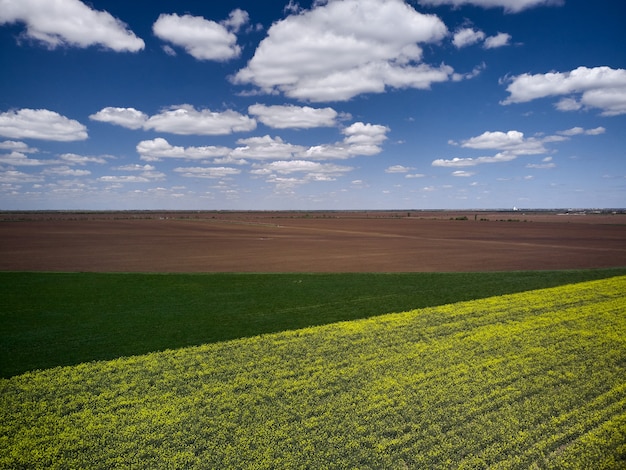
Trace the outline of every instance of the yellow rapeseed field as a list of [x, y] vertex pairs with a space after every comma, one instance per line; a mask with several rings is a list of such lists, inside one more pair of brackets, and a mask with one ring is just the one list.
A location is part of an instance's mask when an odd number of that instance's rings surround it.
[[0, 468], [146, 468], [284, 469], [409, 468], [556, 468], [592, 469], [626, 468], [626, 276], [376, 317], [367, 319], [114, 360], [32, 372], [0, 381]]

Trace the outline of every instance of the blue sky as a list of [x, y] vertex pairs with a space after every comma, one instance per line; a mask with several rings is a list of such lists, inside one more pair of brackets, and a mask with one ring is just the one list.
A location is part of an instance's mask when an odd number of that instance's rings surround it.
[[626, 207], [626, 3], [618, 0], [447, 0], [207, 1], [0, 0], [0, 203], [0, 210], [45, 209], [302, 209], [446, 209]]

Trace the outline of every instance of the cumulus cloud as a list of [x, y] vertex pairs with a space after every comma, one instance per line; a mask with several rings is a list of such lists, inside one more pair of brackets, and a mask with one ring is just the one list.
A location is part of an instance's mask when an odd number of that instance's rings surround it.
[[238, 159], [260, 160], [275, 159], [289, 159], [295, 157], [304, 151], [305, 147], [291, 144], [277, 136], [273, 137], [266, 135], [261, 137], [254, 137], [243, 139], [237, 141], [238, 146], [230, 154], [231, 158]]
[[564, 0], [418, 0], [418, 3], [425, 6], [432, 6], [451, 5], [455, 7], [459, 7], [465, 5], [473, 5], [485, 8], [491, 8], [498, 7], [503, 8], [506, 13], [517, 13], [526, 9], [532, 8], [540, 6], [560, 5], [564, 4]]
[[269, 127], [283, 129], [289, 128], [302, 129], [306, 129], [318, 127], [331, 127], [335, 125], [338, 114], [335, 110], [329, 107], [325, 108], [314, 108], [306, 106], [303, 107], [291, 105], [281, 106], [268, 106], [260, 104], [255, 104], [248, 107], [248, 113], [254, 116], [261, 122]]
[[221, 112], [214, 112], [208, 109], [196, 110], [192, 105], [182, 105], [169, 108], [156, 115], [151, 116], [144, 125], [144, 129], [150, 129], [158, 131], [182, 135], [221, 135], [252, 130], [256, 128], [256, 120], [232, 110], [228, 110]]
[[229, 167], [181, 167], [174, 169], [174, 171], [181, 174], [181, 176], [193, 178], [199, 178], [216, 179], [223, 178], [241, 173], [241, 170]]
[[[317, 182], [334, 181], [339, 177], [353, 170], [353, 168], [345, 166], [328, 163], [322, 163], [304, 160], [293, 160], [289, 161], [277, 161], [269, 163], [257, 164], [250, 173], [257, 176], [264, 177], [266, 182], [274, 185], [277, 192], [281, 193], [286, 192], [290, 192], [297, 186], [313, 182]], [[301, 176], [290, 176], [295, 174]]]
[[590, 129], [585, 129], [581, 127], [575, 127], [565, 130], [556, 132], [558, 134], [566, 136], [571, 136], [583, 134], [588, 135], [598, 135], [602, 134], [606, 132], [605, 128], [600, 126], [596, 128]]
[[[545, 154], [551, 151], [544, 144], [560, 142], [567, 140], [572, 136], [581, 134], [590, 135], [599, 135], [606, 131], [603, 127], [586, 130], [577, 126], [570, 129], [558, 132], [554, 135], [549, 135], [542, 137], [530, 137], [526, 138], [522, 132], [513, 130], [507, 132], [495, 131], [487, 131], [480, 135], [463, 141], [460, 144], [454, 141], [448, 141], [452, 145], [459, 145], [464, 148], [483, 150], [500, 150], [494, 156], [483, 156], [472, 158], [435, 159], [432, 163], [433, 166], [444, 167], [466, 167], [489, 163], [498, 163], [511, 161], [520, 156]], [[546, 157], [543, 162], [549, 162], [552, 157]]]
[[15, 170], [8, 170], [6, 171], [0, 171], [0, 183], [11, 184], [31, 183], [40, 182], [44, 181], [44, 177], [38, 175], [34, 175]]
[[131, 129], [139, 129], [144, 126], [148, 118], [146, 114], [133, 108], [111, 107], [106, 107], [96, 113], [89, 116], [89, 118], [96, 121], [114, 124]]
[[128, 183], [145, 183], [149, 182], [162, 181], [166, 179], [166, 175], [164, 173], [157, 171], [155, 167], [149, 164], [141, 165], [132, 164], [130, 165], [124, 165], [113, 169], [119, 171], [126, 171], [133, 172], [138, 174], [114, 176], [109, 175], [98, 178], [99, 181], [103, 182], [119, 184]]
[[148, 116], [144, 113], [133, 108], [123, 108], [107, 107], [88, 117], [93, 120], [114, 124], [133, 129], [153, 130], [181, 135], [224, 135], [236, 132], [250, 131], [256, 128], [256, 120], [232, 110], [228, 110], [221, 112], [215, 112], [208, 109], [196, 110], [192, 105], [184, 104], [169, 107], [154, 115]]
[[406, 167], [402, 165], [394, 165], [385, 169], [386, 174], [387, 173], [407, 173], [414, 169], [414, 168], [410, 167]]
[[140, 141], [136, 148], [141, 160], [150, 162], [159, 161], [165, 158], [177, 158], [191, 160], [195, 160], [216, 157], [222, 157], [227, 155], [231, 152], [231, 148], [215, 146], [185, 147], [171, 145], [165, 138], [154, 138], [156, 139]]
[[525, 138], [523, 132], [512, 130], [507, 132], [496, 131], [494, 132], [487, 131], [479, 136], [471, 138], [462, 142], [461, 146], [465, 148], [480, 149], [491, 149], [508, 151], [516, 155], [530, 155], [544, 153], [546, 150], [541, 139], [533, 138]]
[[70, 119], [55, 112], [44, 109], [24, 109], [0, 113], [0, 135], [5, 137], [22, 139], [26, 138], [55, 141], [70, 141], [85, 140], [88, 136], [86, 127], [77, 121]]
[[429, 88], [432, 83], [449, 80], [454, 70], [445, 64], [434, 68], [421, 62], [422, 50], [417, 44], [437, 42], [447, 35], [447, 28], [437, 16], [420, 14], [402, 0], [332, 0], [325, 2], [315, 2], [312, 9], [293, 14], [273, 25], [247, 65], [232, 78], [235, 83], [256, 85], [267, 94], [281, 92], [292, 98], [313, 101], [344, 101], [363, 93], [381, 93], [387, 88]]
[[47, 175], [66, 177], [78, 177], [90, 175], [92, 171], [86, 170], [73, 169], [66, 165], [61, 167], [50, 168], [43, 171], [42, 174]]
[[458, 30], [454, 33], [452, 41], [455, 47], [460, 48], [468, 46], [477, 43], [485, 39], [485, 33], [479, 30], [475, 30], [472, 28], [463, 28]]
[[12, 151], [10, 154], [0, 155], [0, 163], [13, 166], [37, 166], [49, 164], [54, 164], [59, 162], [56, 161], [51, 161], [36, 159], [32, 158], [21, 152], [16, 151]]
[[452, 176], [457, 177], [470, 177], [476, 174], [474, 173], [476, 172], [472, 172], [461, 170], [457, 170], [452, 173]]
[[119, 52], [124, 51], [136, 52], [144, 48], [145, 42], [128, 29], [127, 25], [107, 12], [94, 10], [79, 0], [2, 0], [0, 8], [0, 24], [22, 23], [26, 25], [25, 37], [41, 42], [51, 49], [61, 46], [87, 47], [97, 45]]
[[553, 72], [532, 75], [527, 73], [507, 79], [509, 97], [500, 103], [506, 105], [514, 103], [522, 103], [545, 97], [569, 95], [556, 104], [557, 109], [564, 111], [570, 111], [585, 108], [599, 108], [603, 116], [612, 116], [626, 114], [626, 69], [613, 69], [607, 66], [589, 68], [582, 66], [568, 72]]
[[60, 155], [61, 160], [71, 165], [85, 165], [89, 163], [93, 163], [102, 164], [106, 163], [107, 158], [114, 158], [109, 156], [87, 156], [79, 155], [72, 153], [65, 153]]
[[181, 47], [189, 54], [199, 60], [225, 61], [238, 57], [241, 52], [241, 48], [237, 43], [237, 38], [235, 34], [249, 19], [248, 13], [237, 8], [230, 15], [228, 19], [220, 23], [200, 17], [187, 14], [182, 16], [175, 14], [161, 14], [153, 26], [153, 32], [157, 37], [174, 45]]
[[343, 141], [332, 144], [326, 144], [309, 147], [303, 155], [308, 159], [320, 160], [331, 159], [344, 159], [353, 157], [358, 155], [365, 156], [378, 154], [382, 150], [381, 145], [387, 139], [386, 134], [390, 129], [386, 126], [357, 122], [343, 130], [345, 137]]
[[506, 33], [499, 32], [497, 35], [488, 37], [485, 39], [484, 46], [485, 49], [489, 49], [501, 47], [506, 46], [510, 44], [511, 36], [510, 34]]
[[8, 150], [17, 151], [23, 153], [37, 153], [38, 149], [30, 147], [25, 143], [20, 141], [14, 141], [9, 140], [0, 142], [0, 150]]
[[288, 174], [300, 172], [308, 173], [310, 175], [326, 175], [329, 177], [333, 177], [352, 170], [354, 168], [328, 163], [324, 163], [302, 160], [293, 160], [291, 161], [275, 161], [258, 167], [273, 173], [284, 174]]
[[432, 162], [432, 166], [441, 167], [465, 167], [474, 166], [487, 163], [496, 163], [510, 161], [515, 159], [518, 157], [511, 153], [504, 153], [499, 153], [494, 156], [485, 156], [474, 158], [460, 158], [456, 157], [452, 159], [437, 159]]

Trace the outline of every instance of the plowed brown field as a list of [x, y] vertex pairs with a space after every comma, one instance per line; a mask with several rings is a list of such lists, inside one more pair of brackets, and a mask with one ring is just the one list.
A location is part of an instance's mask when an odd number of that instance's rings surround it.
[[[420, 272], [570, 269], [626, 266], [626, 214], [562, 215], [538, 213], [360, 212], [296, 213], [280, 212], [188, 212], [156, 213], [0, 213], [0, 271], [178, 272]], [[453, 220], [465, 216], [469, 220]]]

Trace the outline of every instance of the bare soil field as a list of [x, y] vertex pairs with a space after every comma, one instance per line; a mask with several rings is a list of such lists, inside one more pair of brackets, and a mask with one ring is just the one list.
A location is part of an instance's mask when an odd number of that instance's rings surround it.
[[206, 212], [187, 211], [171, 212], [134, 211], [130, 212], [0, 212], [0, 271], [175, 272], [403, 272], [496, 271], [597, 268], [626, 266], [626, 214], [618, 213], [495, 212], [360, 211], [354, 212]]

